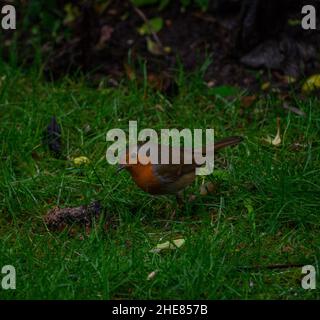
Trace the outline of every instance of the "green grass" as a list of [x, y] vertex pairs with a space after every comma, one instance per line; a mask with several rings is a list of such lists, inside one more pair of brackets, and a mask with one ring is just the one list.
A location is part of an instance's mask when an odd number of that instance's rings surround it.
[[[0, 288], [0, 299], [268, 299], [311, 299], [320, 298], [319, 290], [305, 290], [301, 288], [301, 268], [269, 269], [264, 267], [276, 264], [312, 264], [319, 272], [320, 224], [320, 143], [320, 114], [319, 101], [311, 97], [303, 99], [296, 97], [298, 106], [307, 114], [305, 118], [281, 109], [281, 103], [275, 95], [262, 96], [255, 105], [243, 110], [239, 99], [214, 98], [201, 79], [201, 74], [188, 75], [178, 74], [180, 94], [171, 101], [142, 84], [124, 83], [117, 89], [109, 89], [102, 83], [99, 89], [91, 89], [83, 80], [65, 79], [55, 84], [45, 82], [35, 73], [28, 75], [1, 65], [0, 104], [1, 119], [0, 228], [0, 267], [11, 263], [17, 270], [17, 289], [5, 291]], [[203, 178], [218, 186], [217, 192], [204, 196], [199, 195], [202, 176], [186, 191], [186, 195], [196, 194], [196, 201], [187, 204], [173, 215], [176, 206], [174, 197], [153, 197], [144, 193], [135, 186], [128, 173], [116, 174], [115, 167], [108, 164], [104, 157], [108, 146], [105, 140], [106, 131], [114, 127], [128, 130], [128, 120], [138, 120], [138, 128], [215, 128], [216, 138], [240, 134], [246, 138], [242, 145], [221, 152], [214, 174]], [[51, 232], [45, 226], [43, 218], [47, 211], [57, 205], [62, 207], [88, 204], [94, 200], [101, 200], [110, 227], [105, 228], [103, 218], [87, 234], [84, 227], [73, 227], [62, 232]], [[43, 130], [48, 124], [52, 115], [56, 115], [63, 131], [63, 158], [55, 159], [41, 143]], [[149, 251], [159, 243], [183, 237], [186, 242], [181, 248], [156, 254]], [[264, 143], [263, 138], [276, 133], [276, 116], [281, 118], [282, 144], [277, 147]], [[78, 168], [74, 166], [71, 158], [85, 154], [91, 161], [90, 165]], [[147, 280], [148, 273], [157, 270], [154, 279]], [[291, 146], [298, 143], [300, 147], [296, 150]], [[85, 129], [89, 124], [90, 130], [87, 134]]]

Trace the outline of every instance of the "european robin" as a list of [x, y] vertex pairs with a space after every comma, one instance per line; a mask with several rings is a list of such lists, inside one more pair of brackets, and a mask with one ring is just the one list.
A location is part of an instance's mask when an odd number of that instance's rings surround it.
[[[200, 167], [195, 161], [194, 157], [192, 155], [192, 161], [189, 165], [183, 162], [185, 149], [183, 147], [178, 149], [182, 160], [180, 164], [172, 163], [172, 156], [170, 159], [168, 164], [163, 164], [159, 163], [155, 164], [150, 161], [142, 161], [140, 157], [136, 164], [130, 164], [129, 159], [134, 157], [137, 155], [130, 155], [128, 149], [126, 150], [125, 155], [126, 159], [125, 164], [119, 164], [118, 172], [124, 169], [128, 171], [139, 188], [153, 195], [176, 194], [176, 195], [194, 181], [196, 176], [196, 168]], [[214, 144], [214, 152], [226, 147], [239, 144], [243, 139], [237, 136], [225, 138], [215, 143]], [[137, 146], [137, 152], [143, 146], [143, 144]], [[161, 145], [158, 145], [159, 154], [160, 156]], [[172, 147], [169, 147], [170, 155], [172, 154]], [[205, 154], [205, 151], [197, 151], [203, 154]], [[193, 152], [191, 148], [189, 152]]]

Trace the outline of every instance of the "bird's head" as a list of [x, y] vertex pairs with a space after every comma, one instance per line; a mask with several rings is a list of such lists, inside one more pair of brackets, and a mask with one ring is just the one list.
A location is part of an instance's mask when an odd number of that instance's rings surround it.
[[119, 172], [125, 169], [126, 170], [131, 171], [138, 167], [145, 165], [150, 164], [151, 161], [150, 156], [150, 152], [145, 155], [143, 155], [139, 154], [139, 150], [141, 146], [142, 145], [138, 145], [136, 149], [137, 150], [132, 150], [130, 151], [128, 146], [126, 149], [120, 156], [119, 164], [118, 167], [117, 172]]

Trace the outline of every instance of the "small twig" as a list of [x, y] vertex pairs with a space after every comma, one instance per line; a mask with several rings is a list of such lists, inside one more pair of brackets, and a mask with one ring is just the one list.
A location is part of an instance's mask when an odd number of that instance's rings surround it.
[[286, 102], [284, 102], [282, 106], [283, 108], [292, 112], [300, 116], [304, 117], [306, 116], [305, 112], [296, 107], [292, 106], [291, 106]]
[[156, 33], [152, 30], [152, 26], [151, 26], [149, 21], [145, 15], [140, 9], [136, 7], [132, 4], [135, 11], [146, 24], [148, 27], [155, 41], [164, 53], [163, 45], [160, 39]]

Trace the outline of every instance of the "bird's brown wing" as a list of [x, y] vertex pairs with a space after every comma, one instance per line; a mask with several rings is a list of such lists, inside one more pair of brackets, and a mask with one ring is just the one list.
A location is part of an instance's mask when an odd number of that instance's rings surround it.
[[195, 171], [196, 165], [194, 164], [157, 164], [153, 166], [155, 172], [157, 176], [164, 180], [166, 182], [173, 182], [177, 180], [177, 178], [179, 178], [186, 174], [191, 173]]
[[[184, 164], [185, 148], [181, 147], [181, 148], [170, 148], [166, 151], [169, 152], [169, 164], [161, 164], [161, 151], [162, 153], [161, 145], [158, 145], [158, 164], [153, 165], [155, 172], [158, 176], [163, 177], [164, 180], [168, 182], [174, 181], [178, 178], [186, 174], [194, 172], [196, 168], [200, 166], [197, 165], [192, 156], [192, 163]], [[237, 136], [232, 137], [224, 138], [214, 144], [214, 150], [215, 152], [225, 147], [230, 146], [236, 145], [242, 141], [243, 139]], [[173, 161], [172, 152], [173, 150], [180, 153], [180, 164], [174, 164]], [[192, 148], [187, 148], [188, 152], [193, 152]], [[204, 148], [202, 153], [205, 154], [206, 149]]]

